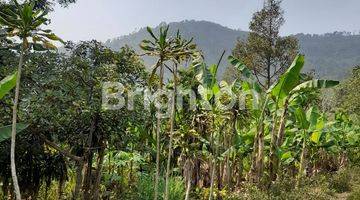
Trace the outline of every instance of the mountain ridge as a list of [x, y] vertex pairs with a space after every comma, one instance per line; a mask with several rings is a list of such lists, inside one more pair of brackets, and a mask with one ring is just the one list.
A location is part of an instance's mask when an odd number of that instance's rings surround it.
[[[352, 68], [356, 65], [360, 64], [360, 35], [354, 35], [343, 32], [336, 32], [319, 35], [317, 34], [301, 34], [291, 35], [295, 37], [299, 40], [300, 48], [300, 53], [305, 54], [307, 61], [304, 68], [305, 71], [314, 71], [317, 77], [322, 78], [329, 78], [338, 80], [342, 80], [350, 74]], [[213, 22], [203, 20], [199, 21], [193, 20], [186, 20], [178, 22], [172, 22], [167, 24], [163, 22], [154, 28], [155, 33], [159, 32], [159, 26], [168, 25], [170, 26], [169, 34], [174, 35], [178, 29], [184, 38], [194, 38], [194, 42], [198, 45], [199, 49], [203, 52], [206, 62], [210, 64], [217, 63], [222, 52], [226, 50], [226, 56], [230, 55], [238, 39], [243, 40], [247, 39], [248, 32], [229, 28]], [[145, 27], [135, 32], [105, 41], [105, 45], [114, 50], [118, 50], [123, 46], [128, 45], [141, 55], [142, 52], [139, 46], [140, 42], [144, 39], [150, 39]], [[144, 61], [147, 67], [153, 66], [154, 60], [148, 57], [143, 57]], [[219, 69], [222, 74], [227, 67], [228, 63], [223, 60]]]

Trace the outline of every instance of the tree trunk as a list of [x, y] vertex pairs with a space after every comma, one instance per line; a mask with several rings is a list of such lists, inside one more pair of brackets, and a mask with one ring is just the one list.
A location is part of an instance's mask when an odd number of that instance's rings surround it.
[[193, 166], [192, 168], [192, 161], [191, 163], [190, 159], [187, 160], [186, 173], [187, 173], [186, 180], [187, 178], [186, 183], [187, 183], [186, 185], [186, 189], [185, 200], [189, 200], [190, 193], [191, 189], [191, 184], [192, 170]]
[[19, 97], [21, 79], [22, 65], [23, 67], [25, 49], [26, 49], [25, 39], [23, 39], [22, 44], [22, 46], [20, 54], [20, 58], [17, 71], [17, 76], [15, 94], [13, 109], [12, 122], [11, 143], [10, 162], [11, 160], [11, 173], [13, 182], [14, 190], [16, 197], [17, 200], [21, 200], [21, 194], [18, 182], [17, 173], [16, 175], [15, 155], [15, 150], [16, 136], [17, 116], [17, 112]]
[[76, 182], [74, 190], [72, 199], [75, 200], [77, 200], [79, 197], [80, 192], [82, 184], [83, 176], [82, 172], [83, 168], [83, 164], [84, 165], [82, 161], [77, 163], [76, 176]]
[[63, 199], [64, 191], [65, 184], [65, 180], [60, 179], [62, 180], [59, 181], [58, 190], [58, 196], [59, 194], [58, 199], [61, 200]]
[[[217, 156], [216, 152], [213, 152], [213, 156], [212, 161], [210, 167], [211, 165], [211, 170], [210, 185], [209, 200], [212, 200], [213, 194], [214, 181], [216, 169], [216, 154]], [[216, 145], [214, 141], [214, 134], [212, 131], [211, 135], [210, 146], [213, 147]], [[213, 126], [215, 126], [215, 122], [214, 121], [215, 119], [213, 118]]]
[[269, 89], [271, 85], [271, 59], [269, 56], [267, 59], [267, 67], [266, 71], [267, 71], [266, 83], [266, 87], [268, 87], [265, 89]]
[[105, 149], [103, 148], [102, 147], [99, 151], [97, 166], [96, 172], [95, 175], [95, 182], [93, 186], [93, 200], [98, 200], [100, 195], [99, 194], [100, 184], [102, 175], [102, 171], [103, 163], [105, 155]]
[[83, 191], [83, 196], [84, 200], [89, 200], [91, 199], [91, 195], [92, 191], [91, 192], [92, 178], [92, 168], [93, 156], [93, 152], [90, 152], [87, 158], [85, 159], [87, 160], [85, 165], [84, 166], [84, 174]]
[[217, 183], [217, 200], [221, 200], [222, 198], [220, 192], [222, 190], [223, 184], [223, 179], [224, 165], [223, 161], [219, 161], [218, 164], [217, 171], [216, 169], [217, 179], [216, 177]]
[[87, 149], [85, 154], [84, 157], [86, 161], [85, 166], [84, 164], [85, 169], [84, 178], [83, 190], [84, 196], [84, 200], [90, 200], [92, 191], [91, 192], [92, 178], [92, 170], [93, 156], [94, 154], [92, 149], [93, 143], [93, 138], [96, 130], [98, 118], [98, 114], [96, 113], [92, 120], [90, 128], [89, 135], [87, 143]]
[[229, 188], [230, 190], [231, 186], [231, 172], [232, 172], [230, 164], [230, 152], [228, 152], [226, 158], [226, 163], [225, 167], [226, 165], [225, 170], [226, 170], [225, 177], [225, 183], [228, 189]]
[[175, 105], [176, 101], [177, 85], [177, 64], [175, 64], [173, 75], [174, 86], [174, 90], [172, 98], [171, 107], [170, 125], [170, 129], [169, 144], [168, 151], [167, 166], [166, 171], [165, 190], [165, 195], [164, 200], [168, 200], [169, 198], [169, 186], [170, 170], [172, 151], [173, 134], [174, 130], [175, 116], [176, 107]]

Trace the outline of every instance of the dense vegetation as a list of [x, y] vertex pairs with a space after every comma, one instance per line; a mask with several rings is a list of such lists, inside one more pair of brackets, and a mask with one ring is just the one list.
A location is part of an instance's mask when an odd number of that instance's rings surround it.
[[[267, 36], [274, 41], [268, 48], [263, 40], [266, 31], [260, 34], [254, 29], [246, 47], [255, 48], [254, 41], [260, 41], [266, 56], [249, 61], [257, 52], [245, 55], [241, 53], [226, 57], [225, 51], [217, 56], [215, 64], [205, 63], [203, 54], [193, 39], [183, 36], [181, 31], [171, 31], [169, 26], [163, 26], [157, 31], [147, 28], [148, 39], [143, 39], [138, 45], [155, 63], [150, 72], [145, 67], [143, 60], [134, 50], [126, 45], [115, 52], [98, 41], [86, 41], [76, 44], [63, 41], [46, 27], [48, 6], [36, 6], [33, 2], [20, 4], [15, 1], [9, 4], [1, 5], [0, 22], [2, 30], [0, 56], [0, 182], [2, 199], [165, 199], [230, 199], [320, 199], [339, 198], [360, 199], [360, 167], [360, 134], [358, 101], [359, 69], [354, 68], [352, 77], [340, 84], [335, 80], [317, 79], [310, 75], [302, 73], [305, 62], [305, 55], [295, 54], [297, 46], [291, 38], [287, 49], [279, 47], [285, 41], [276, 34]], [[262, 63], [262, 58], [272, 64], [261, 66], [263, 71], [270, 71], [274, 67], [281, 66], [281, 71], [267, 81], [257, 78], [257, 66], [248, 63]], [[233, 69], [233, 76], [227, 81], [219, 81], [220, 62], [227, 62]], [[255, 14], [253, 21], [257, 21], [256, 17], [280, 5], [277, 0], [269, 0], [263, 10]], [[57, 52], [54, 42], [64, 43], [64, 53]], [[278, 51], [270, 47], [279, 41]], [[336, 99], [327, 99], [330, 94], [335, 94]]]

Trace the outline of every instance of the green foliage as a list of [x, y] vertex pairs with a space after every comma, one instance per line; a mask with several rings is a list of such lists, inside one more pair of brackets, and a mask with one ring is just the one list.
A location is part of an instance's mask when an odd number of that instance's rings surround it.
[[[38, 193], [45, 199], [56, 194], [55, 190], [65, 182], [65, 199], [72, 198], [71, 192], [75, 186], [76, 168], [84, 169], [84, 183], [80, 183], [84, 191], [100, 190], [101, 199], [154, 199], [153, 173], [158, 152], [160, 165], [166, 163], [164, 146], [173, 142], [172, 153], [169, 157], [169, 166], [174, 169], [170, 181], [170, 199], [184, 199], [186, 178], [191, 177], [190, 196], [200, 200], [212, 196], [227, 199], [330, 199], [332, 190], [339, 192], [351, 189], [343, 182], [350, 177], [340, 174], [330, 178], [331, 182], [315, 179], [319, 173], [338, 170], [348, 160], [352, 163], [360, 143], [359, 129], [345, 113], [336, 113], [335, 117], [319, 108], [319, 96], [320, 90], [338, 85], [337, 81], [304, 78], [301, 73], [306, 59], [301, 54], [289, 65], [297, 50], [297, 42], [292, 38], [278, 37], [278, 31], [283, 22], [279, 1], [268, 0], [264, 9], [255, 14], [251, 27], [252, 31], [246, 44], [241, 44], [229, 61], [238, 74], [231, 82], [219, 81], [222, 55], [217, 64], [207, 64], [192, 41], [183, 39], [179, 32], [173, 33], [168, 26], [143, 30], [149, 34], [149, 39], [143, 40], [140, 46], [147, 56], [156, 57], [157, 61], [149, 77], [141, 60], [135, 51], [128, 47], [121, 48], [119, 52], [113, 51], [96, 41], [81, 42], [77, 44], [70, 44], [66, 55], [50, 52], [38, 53], [30, 51], [24, 72], [22, 82], [26, 87], [21, 88], [21, 103], [18, 116], [19, 120], [28, 120], [29, 125], [18, 139], [17, 160], [21, 187], [26, 193], [26, 198], [35, 198]], [[160, 78], [159, 88], [164, 87], [174, 90], [178, 88], [194, 89], [196, 109], [190, 109], [190, 97], [184, 97], [184, 107], [176, 110], [172, 124], [162, 121], [156, 122], [154, 105], [147, 111], [139, 102], [135, 102], [134, 110], [123, 109], [114, 111], [101, 107], [102, 83], [110, 81], [126, 83], [125, 94], [133, 86], [154, 88], [158, 69], [170, 71], [175, 77], [167, 83]], [[25, 34], [14, 29], [7, 31], [8, 36], [17, 36], [24, 39], [27, 49], [41, 50], [51, 40], [62, 41], [48, 30], [40, 30], [36, 23], [44, 23], [48, 20], [37, 13], [46, 14], [42, 11], [32, 12], [36, 5], [26, 4], [21, 10], [22, 19], [35, 22], [20, 24], [7, 17], [4, 24], [8, 26], [15, 24], [16, 28], [36, 28], [36, 32]], [[9, 142], [0, 138], [0, 164], [5, 167], [0, 172], [0, 180], [4, 190], [8, 193], [11, 180], [9, 174]], [[267, 57], [277, 60], [269, 67], [278, 70], [265, 85], [257, 76], [258, 72], [265, 73], [265, 65], [258, 65]], [[264, 166], [271, 158], [272, 149], [279, 160], [278, 180], [268, 181], [268, 168]], [[0, 111], [1, 125], [8, 124], [10, 116], [8, 112], [12, 105], [11, 98], [2, 95]], [[254, 162], [259, 169], [256, 173], [263, 178], [256, 186], [248, 183]], [[283, 119], [284, 141], [274, 146], [273, 136], [279, 129], [279, 121]], [[271, 19], [275, 20], [274, 32], [268, 38], [264, 38], [268, 33], [261, 22]], [[302, 180], [299, 188], [295, 188], [295, 178], [300, 170], [309, 177]], [[234, 106], [226, 111], [219, 103], [229, 102], [232, 98], [236, 99]], [[1, 16], [12, 14], [12, 6], [1, 11]], [[163, 193], [166, 184], [161, 179], [159, 192]], [[155, 126], [161, 130], [161, 134], [154, 136]], [[222, 95], [222, 91], [231, 91], [233, 96]], [[266, 92], [260, 87], [268, 88], [271, 83], [276, 83]], [[273, 43], [270, 49], [266, 39], [271, 39]], [[13, 70], [7, 67], [4, 74], [8, 74]], [[248, 55], [243, 52], [253, 47]], [[88, 178], [91, 187], [85, 185]], [[100, 185], [95, 185], [96, 180], [100, 180]], [[205, 104], [211, 109], [203, 109]], [[56, 143], [57, 149], [50, 142]], [[267, 185], [269, 190], [262, 190]], [[333, 163], [327, 164], [327, 159]]]
[[3, 27], [6, 33], [6, 37], [17, 37], [24, 41], [22, 45], [20, 45], [24, 50], [32, 48], [37, 51], [43, 51], [49, 49], [57, 49], [50, 41], [58, 41], [64, 43], [61, 39], [49, 30], [42, 29], [43, 25], [48, 23], [48, 19], [46, 17], [48, 11], [40, 10], [35, 10], [35, 2], [25, 2], [24, 4], [20, 4], [16, 1], [14, 1], [14, 5], [3, 6], [2, 10], [0, 12], [0, 23]]
[[300, 92], [310, 91], [316, 89], [330, 88], [335, 86], [339, 84], [339, 81], [329, 80], [318, 80], [317, 79], [313, 80], [307, 81], [298, 85], [294, 88], [293, 88], [291, 92], [293, 93]]
[[16, 83], [17, 72], [13, 74], [6, 77], [0, 81], [0, 99], [2, 99], [9, 91], [15, 87]]
[[268, 89], [288, 67], [295, 57], [298, 51], [298, 41], [293, 37], [279, 37], [279, 31], [284, 22], [283, 12], [280, 6], [281, 1], [275, 0], [266, 0], [262, 9], [254, 14], [249, 27], [251, 31], [246, 41], [238, 41], [232, 53], [235, 57], [243, 59], [244, 63], [253, 71], [259, 82], [265, 89]]
[[358, 92], [356, 91], [359, 91], [360, 79], [360, 67], [355, 67], [353, 70], [352, 75], [351, 77], [340, 84], [340, 85], [335, 92], [336, 97], [333, 110], [337, 110], [341, 109], [345, 111], [349, 114], [355, 116], [353, 117], [359, 116], [360, 112], [360, 105], [358, 100], [360, 97]]
[[[134, 190], [129, 198], [133, 199], [146, 200], [153, 200], [154, 198], [153, 186], [154, 182], [152, 178], [150, 176], [144, 175], [138, 178], [140, 179], [137, 182], [135, 192]], [[170, 178], [169, 188], [170, 186], [169, 193], [169, 200], [175, 200], [184, 199], [185, 195], [185, 190], [184, 183], [182, 179], [178, 177], [171, 177], [173, 178]], [[165, 183], [162, 178], [159, 185], [159, 194], [160, 194], [158, 199], [163, 199], [163, 194], [165, 190]]]
[[280, 78], [277, 82], [277, 83], [272, 86], [268, 91], [276, 100], [276, 102], [281, 102], [281, 100], [285, 98], [291, 91], [293, 89], [299, 84], [300, 80], [300, 72], [304, 65], [304, 56], [302, 55], [298, 55], [295, 59], [292, 64], [287, 70]]
[[[0, 142], [1, 142], [10, 138], [11, 138], [11, 128], [12, 128], [9, 124], [9, 126], [0, 127]], [[26, 124], [18, 123], [16, 128], [16, 132], [19, 133], [20, 133], [30, 125]]]

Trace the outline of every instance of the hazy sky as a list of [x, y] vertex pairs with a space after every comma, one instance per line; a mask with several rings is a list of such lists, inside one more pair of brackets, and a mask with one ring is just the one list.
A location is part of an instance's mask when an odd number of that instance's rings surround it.
[[[69, 8], [60, 8], [56, 7], [55, 12], [51, 13], [52, 22], [51, 26], [57, 34], [66, 40], [82, 40], [97, 39], [102, 41], [133, 32], [139, 28], [146, 26], [155, 26], [164, 21], [167, 22], [179, 21], [187, 19], [203, 20], [212, 21], [234, 29], [248, 30], [248, 25], [253, 13], [261, 8], [263, 4], [263, 0], [79, 0], [76, 4], [70, 5]], [[281, 30], [282, 34], [311, 33], [323, 33], [337, 31], [341, 31], [360, 32], [360, 0], [283, 0], [282, 6], [285, 12], [286, 23]]]

